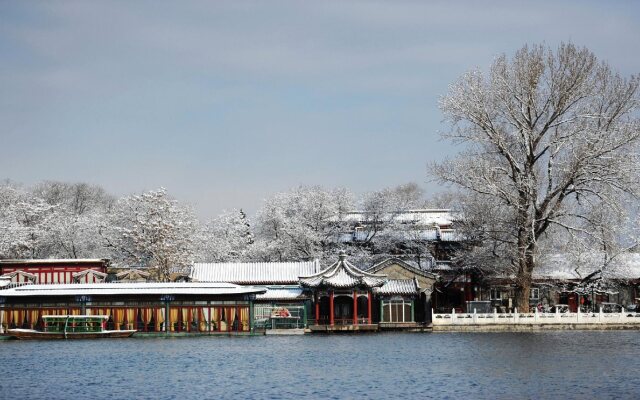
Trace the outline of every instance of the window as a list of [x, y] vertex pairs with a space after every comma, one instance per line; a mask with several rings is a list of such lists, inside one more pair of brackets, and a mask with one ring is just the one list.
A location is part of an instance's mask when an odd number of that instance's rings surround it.
[[382, 322], [413, 322], [411, 316], [411, 300], [406, 300], [401, 299], [399, 300], [382, 300]]
[[502, 293], [500, 289], [491, 289], [490, 294], [490, 299], [493, 300], [500, 300], [502, 299], [501, 294], [502, 296]]
[[534, 299], [535, 300], [539, 299], [539, 289], [537, 288], [531, 288], [530, 291], [530, 299]]

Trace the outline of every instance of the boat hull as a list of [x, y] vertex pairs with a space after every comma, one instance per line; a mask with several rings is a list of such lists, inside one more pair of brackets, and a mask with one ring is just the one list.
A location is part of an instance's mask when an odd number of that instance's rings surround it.
[[27, 329], [7, 329], [7, 334], [20, 340], [63, 339], [87, 339], [110, 338], [124, 338], [132, 336], [137, 331], [133, 330], [126, 330], [94, 332], [67, 332], [66, 334], [63, 332], [45, 332]]

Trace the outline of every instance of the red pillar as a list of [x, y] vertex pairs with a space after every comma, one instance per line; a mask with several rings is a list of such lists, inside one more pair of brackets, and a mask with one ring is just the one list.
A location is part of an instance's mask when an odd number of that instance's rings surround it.
[[358, 319], [357, 315], [358, 311], [357, 306], [357, 293], [354, 289], [353, 296], [353, 324], [356, 325], [358, 324]]
[[367, 304], [368, 308], [367, 312], [368, 324], [371, 325], [372, 323], [372, 296], [370, 291], [368, 294], [368, 302]]
[[333, 326], [334, 324], [334, 292], [332, 291], [330, 291], [330, 311], [330, 325]]
[[319, 324], [320, 314], [320, 298], [318, 293], [316, 290], [316, 294], [315, 299], [316, 300], [315, 307], [315, 322], [317, 326]]

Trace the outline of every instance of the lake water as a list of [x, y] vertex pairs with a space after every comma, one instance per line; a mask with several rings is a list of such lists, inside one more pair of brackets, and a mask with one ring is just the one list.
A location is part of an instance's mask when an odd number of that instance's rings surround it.
[[103, 399], [245, 398], [268, 399], [293, 398], [468, 398], [574, 398], [623, 399], [640, 398], [640, 331], [615, 331], [599, 332], [561, 331], [536, 333], [488, 333], [388, 334], [276, 337], [223, 337], [161, 338], [61, 341], [0, 341], [0, 398], [7, 399]]

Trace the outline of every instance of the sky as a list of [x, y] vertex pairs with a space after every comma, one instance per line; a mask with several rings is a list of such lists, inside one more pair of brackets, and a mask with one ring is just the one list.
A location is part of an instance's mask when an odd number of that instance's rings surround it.
[[99, 184], [112, 194], [123, 195], [164, 187], [178, 199], [193, 206], [201, 217], [207, 218], [237, 207], [254, 213], [268, 196], [303, 184], [347, 188], [359, 194], [409, 182], [419, 183], [429, 195], [442, 190], [427, 174], [427, 165], [455, 154], [459, 149], [438, 136], [448, 128], [438, 108], [438, 100], [464, 71], [477, 67], [486, 70], [500, 53], [511, 55], [524, 44], [544, 43], [555, 48], [562, 40], [585, 46], [624, 75], [640, 73], [640, 2], [538, 1], [533, 2], [421, 1], [218, 1], [0, 1], [0, 177], [29, 185], [44, 180]]

